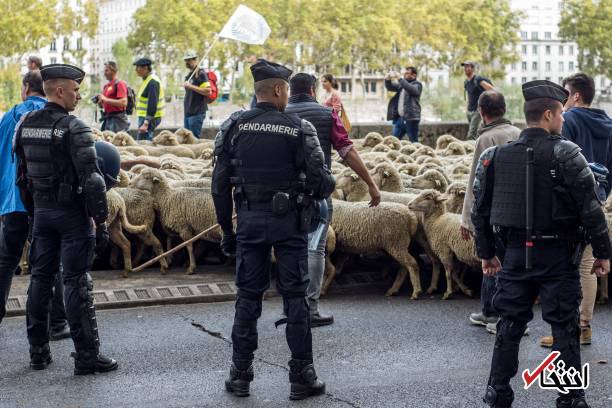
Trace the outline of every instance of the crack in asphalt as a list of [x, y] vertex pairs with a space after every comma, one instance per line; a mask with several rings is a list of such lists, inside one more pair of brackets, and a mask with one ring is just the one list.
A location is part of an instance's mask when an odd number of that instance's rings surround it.
[[[190, 321], [191, 326], [211, 336], [224, 342], [229, 345], [232, 345], [233, 343], [230, 339], [225, 336], [220, 332], [211, 330], [207, 328], [202, 324], [188, 317], [181, 314], [180, 316], [186, 321]], [[324, 395], [330, 399], [334, 401], [346, 404], [354, 408], [361, 408], [361, 406], [351, 401], [343, 399], [327, 391]], [[263, 363], [267, 365], [283, 369], [284, 371], [289, 372], [289, 370], [286, 366], [269, 361], [258, 357], [253, 357], [257, 361]]]

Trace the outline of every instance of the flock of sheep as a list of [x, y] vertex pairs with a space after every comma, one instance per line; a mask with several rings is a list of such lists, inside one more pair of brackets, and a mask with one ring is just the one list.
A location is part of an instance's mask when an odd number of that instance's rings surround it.
[[[414, 241], [432, 263], [432, 278], [426, 293], [431, 294], [437, 290], [441, 269], [445, 270], [446, 288], [443, 299], [450, 298], [455, 287], [469, 297], [473, 294], [464, 282], [464, 273], [471, 268], [479, 271], [480, 261], [476, 254], [473, 240], [462, 240], [460, 233], [460, 217], [475, 145], [475, 141], [462, 141], [448, 134], [438, 137], [435, 148], [371, 132], [365, 138], [352, 141], [382, 193], [381, 204], [376, 207], [368, 207], [369, 194], [366, 183], [334, 153], [332, 167], [337, 183], [333, 197], [333, 219], [328, 232], [325, 280], [322, 293], [326, 292], [333, 280], [351, 256], [379, 257], [399, 263], [399, 272], [386, 295], [396, 295], [408, 275], [412, 288], [411, 298], [416, 300], [422, 292], [419, 266], [409, 248]], [[141, 262], [145, 249], [150, 246], [157, 256], [172, 245], [172, 239], [186, 240], [217, 223], [210, 188], [211, 184], [213, 141], [196, 139], [187, 129], [180, 129], [173, 133], [165, 129], [150, 142], [136, 141], [126, 132], [96, 131], [96, 139], [109, 141], [117, 146], [122, 157], [120, 185], [107, 193], [110, 212], [108, 221], [111, 240], [115, 245], [111, 253], [111, 266], [118, 268], [118, 252], [123, 254], [123, 276], [128, 277], [133, 265]], [[187, 275], [195, 272], [196, 262], [193, 245], [187, 245], [189, 260]], [[221, 239], [219, 228], [201, 238], [216, 245]], [[161, 272], [165, 274], [172, 259], [164, 258], [160, 261]], [[132, 258], [132, 244], [137, 247]]]

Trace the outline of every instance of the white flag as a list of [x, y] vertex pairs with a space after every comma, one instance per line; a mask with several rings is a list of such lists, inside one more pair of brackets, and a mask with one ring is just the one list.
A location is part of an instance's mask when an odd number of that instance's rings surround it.
[[271, 30], [263, 16], [243, 5], [239, 5], [235, 12], [230, 18], [219, 34], [219, 37], [226, 38], [246, 43], [259, 45], [263, 44], [269, 35]]

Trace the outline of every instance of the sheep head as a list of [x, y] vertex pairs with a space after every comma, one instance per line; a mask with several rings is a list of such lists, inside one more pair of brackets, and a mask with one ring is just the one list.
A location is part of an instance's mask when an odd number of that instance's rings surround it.
[[355, 173], [350, 169], [345, 169], [336, 179], [336, 195], [347, 201], [360, 201], [366, 197], [368, 193], [368, 188], [366, 183]]
[[424, 155], [427, 156], [436, 157], [436, 155], [435, 150], [428, 146], [420, 146], [416, 151], [411, 154], [411, 157], [416, 158]]
[[444, 211], [444, 203], [447, 199], [443, 194], [435, 190], [429, 189], [422, 192], [414, 199], [410, 202], [408, 206], [411, 210], [424, 213], [427, 216], [435, 212]]
[[395, 163], [399, 164], [414, 163], [414, 158], [413, 160], [410, 156], [403, 154], [400, 153], [398, 157], [395, 159]]
[[376, 132], [370, 132], [365, 136], [363, 144], [364, 147], [373, 147], [383, 142], [383, 137], [380, 133]]
[[111, 142], [113, 144], [116, 146], [132, 146], [136, 145], [136, 143], [132, 137], [126, 132], [121, 131], [123, 132], [117, 132], [114, 136]]
[[400, 140], [397, 137], [390, 135], [383, 138], [383, 142], [381, 142], [394, 150], [400, 150], [401, 146]]
[[391, 151], [391, 148], [384, 144], [377, 144], [372, 150], [372, 152], [382, 152], [387, 153]]
[[448, 183], [445, 177], [440, 171], [433, 169], [425, 171], [426, 172], [413, 178], [411, 183], [411, 187], [421, 189], [433, 189], [438, 191], [445, 192], [448, 186]]
[[197, 139], [191, 131], [185, 128], [179, 128], [175, 133], [176, 137], [177, 135], [177, 140], [182, 144], [192, 144], [197, 143]]
[[153, 145], [178, 146], [179, 142], [177, 136], [171, 132], [167, 130], [162, 130], [158, 135], [153, 138]]
[[405, 174], [411, 176], [416, 176], [419, 168], [418, 164], [414, 163], [407, 163], [397, 167], [397, 169], [400, 173]]
[[152, 193], [156, 191], [160, 186], [167, 187], [168, 183], [166, 178], [160, 170], [148, 167], [142, 170], [130, 183], [130, 187], [138, 189]]
[[446, 149], [449, 144], [453, 142], [457, 142], [460, 140], [455, 137], [449, 134], [445, 134], [438, 137], [436, 141], [436, 149], [438, 150], [442, 150]]
[[407, 155], [411, 155], [413, 153], [417, 150], [417, 147], [412, 144], [409, 144], [402, 146], [400, 150], [400, 153]]
[[203, 150], [200, 156], [200, 159], [209, 160], [211, 160], [213, 157], [213, 150], [208, 148]]
[[402, 179], [397, 169], [390, 163], [384, 163], [384, 162], [377, 165], [371, 172], [374, 183], [378, 186], [380, 190], [392, 192], [399, 192], [403, 190], [403, 186]]
[[458, 156], [465, 155], [466, 151], [462, 143], [458, 142], [450, 142], [447, 147], [441, 154], [445, 156]]

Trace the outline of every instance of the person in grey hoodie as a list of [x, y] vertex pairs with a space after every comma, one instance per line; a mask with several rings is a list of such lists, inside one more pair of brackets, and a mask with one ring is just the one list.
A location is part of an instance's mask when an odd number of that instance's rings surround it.
[[[472, 239], [474, 228], [471, 218], [471, 211], [474, 201], [474, 195], [472, 187], [475, 177], [475, 172], [481, 153], [490, 147], [505, 144], [518, 139], [521, 130], [512, 125], [510, 121], [504, 118], [506, 111], [505, 97], [501, 93], [495, 90], [489, 90], [483, 92], [477, 100], [477, 109], [482, 119], [483, 125], [478, 131], [473, 161], [468, 181], [468, 186], [464, 200], [460, 228], [461, 235], [464, 240]], [[496, 288], [495, 277], [483, 276], [481, 288], [481, 311], [470, 314], [469, 319], [471, 324], [485, 326], [488, 332], [495, 333], [497, 323], [499, 316], [492, 306], [492, 299]], [[503, 263], [503, 254], [500, 246], [497, 256]]]
[[423, 86], [417, 79], [417, 68], [410, 66], [405, 69], [403, 78], [398, 79], [394, 79], [392, 73], [387, 74], [385, 81], [385, 86], [387, 90], [396, 93], [389, 103], [387, 119], [393, 121], [393, 129], [392, 134], [401, 139], [406, 133], [411, 142], [418, 142], [419, 125], [421, 117], [420, 97], [422, 92]]
[[[582, 153], [589, 163], [598, 163], [605, 166], [609, 171], [607, 181], [600, 184], [602, 202], [608, 196], [612, 187], [612, 119], [608, 117], [605, 111], [591, 107], [595, 92], [595, 86], [593, 78], [583, 73], [576, 73], [563, 80], [563, 86], [571, 93], [564, 107], [564, 122], [561, 136], [575, 143], [582, 149]], [[594, 259], [591, 245], [587, 245], [584, 251], [579, 268], [582, 292], [582, 300], [580, 306], [580, 324], [581, 330], [580, 341], [582, 345], [591, 344], [592, 331], [591, 324], [596, 297], [597, 287], [597, 277], [591, 273], [591, 267]], [[540, 341], [540, 345], [544, 347], [552, 347], [553, 340], [552, 336], [545, 336]]]

